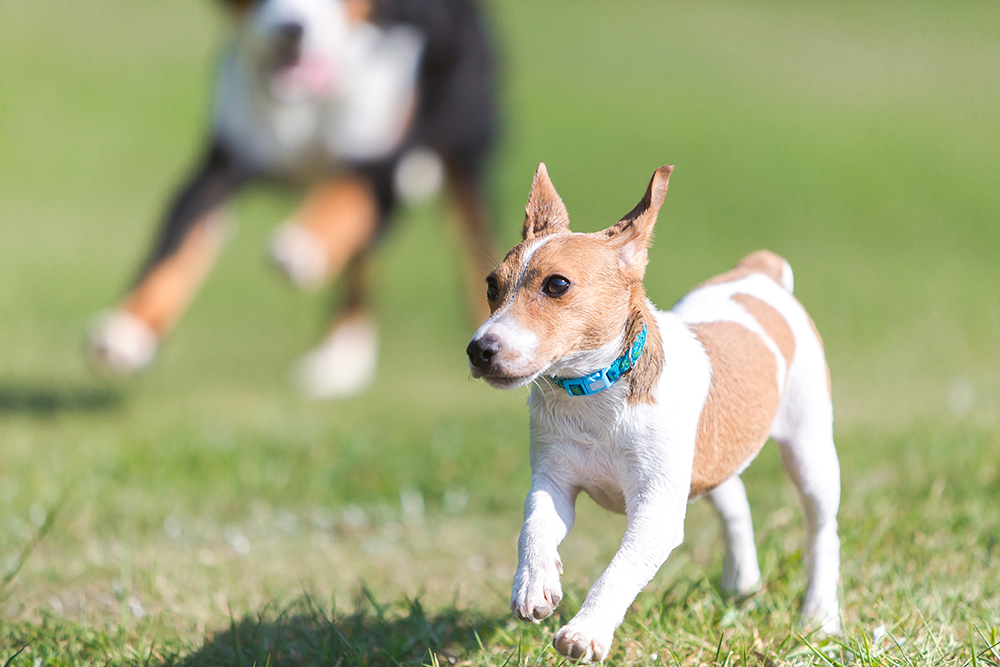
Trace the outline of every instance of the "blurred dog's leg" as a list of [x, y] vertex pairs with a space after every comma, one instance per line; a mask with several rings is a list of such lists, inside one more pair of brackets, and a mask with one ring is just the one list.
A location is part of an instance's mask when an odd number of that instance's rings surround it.
[[180, 192], [160, 230], [159, 237], [140, 272], [133, 288], [117, 308], [98, 317], [90, 331], [90, 351], [93, 359], [108, 370], [123, 374], [131, 373], [148, 365], [155, 356], [159, 344], [177, 321], [207, 275], [224, 241], [225, 227], [221, 206], [246, 180], [238, 174], [226, 151], [215, 145], [201, 167]]
[[368, 308], [367, 287], [368, 254], [363, 252], [350, 260], [344, 275], [344, 305], [340, 314], [336, 316], [326, 336], [320, 344], [301, 358], [295, 369], [295, 382], [303, 395], [316, 399], [344, 397], [356, 394], [368, 387], [374, 378], [377, 367], [378, 351], [378, 334], [376, 322]]
[[314, 289], [324, 285], [341, 273], [352, 259], [370, 245], [376, 236], [381, 215], [372, 186], [362, 177], [353, 176], [333, 180], [313, 188], [298, 211], [277, 230], [272, 240], [272, 255], [275, 261], [294, 283], [300, 287]]
[[485, 278], [497, 265], [502, 256], [498, 251], [498, 246], [493, 234], [487, 207], [479, 187], [473, 180], [453, 175], [450, 179], [450, 193], [455, 216], [458, 221], [464, 249], [461, 253], [468, 302], [469, 314], [476, 326], [486, 320], [490, 313], [485, 294]]

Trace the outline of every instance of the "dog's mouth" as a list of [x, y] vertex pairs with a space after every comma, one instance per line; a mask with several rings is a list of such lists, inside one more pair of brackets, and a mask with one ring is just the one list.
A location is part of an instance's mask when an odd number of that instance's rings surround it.
[[498, 389], [503, 389], [507, 390], [516, 388], [530, 383], [534, 378], [534, 376], [518, 377], [484, 376], [483, 379], [491, 386]]
[[296, 100], [323, 97], [332, 89], [334, 81], [334, 68], [328, 59], [304, 53], [296, 49], [295, 53], [280, 53], [276, 55], [271, 67], [269, 82], [272, 95], [279, 100]]
[[493, 388], [502, 389], [513, 389], [528, 384], [538, 377], [537, 373], [532, 375], [518, 376], [504, 375], [506, 374], [485, 372], [470, 365], [471, 375], [476, 379], [482, 379]]

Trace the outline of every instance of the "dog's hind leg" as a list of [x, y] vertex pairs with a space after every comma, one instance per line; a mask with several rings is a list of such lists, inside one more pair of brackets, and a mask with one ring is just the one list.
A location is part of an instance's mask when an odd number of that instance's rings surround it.
[[315, 399], [339, 398], [357, 394], [367, 388], [374, 378], [377, 368], [379, 339], [376, 321], [368, 309], [367, 290], [368, 254], [363, 252], [351, 259], [344, 274], [344, 303], [323, 340], [299, 360], [294, 371], [294, 380], [300, 392], [307, 397]]
[[461, 256], [465, 277], [469, 313], [476, 326], [483, 322], [490, 314], [488, 303], [485, 297], [484, 279], [496, 267], [500, 257], [490, 222], [486, 203], [474, 176], [460, 173], [450, 168], [450, 190], [453, 210], [459, 224], [459, 232], [462, 238], [463, 251]]
[[131, 291], [118, 308], [100, 316], [92, 326], [90, 334], [90, 349], [92, 358], [107, 369], [124, 374], [138, 370], [152, 362], [161, 341], [177, 321], [207, 275], [224, 241], [226, 229], [220, 208], [247, 180], [248, 174], [242, 173], [222, 147], [214, 146], [203, 164], [177, 196], [161, 227], [159, 235]]
[[735, 475], [708, 493], [708, 498], [719, 514], [723, 527], [726, 545], [721, 585], [724, 591], [730, 594], [745, 595], [756, 590], [761, 582], [750, 509], [744, 486], [739, 476]]
[[837, 517], [841, 491], [839, 465], [833, 437], [832, 410], [826, 366], [821, 351], [811, 353], [810, 346], [799, 345], [797, 357], [790, 370], [784, 399], [772, 431], [772, 437], [779, 443], [784, 465], [797, 489], [804, 510], [805, 526], [804, 558], [808, 584], [803, 606], [803, 614], [808, 624], [827, 633], [840, 632], [838, 593], [840, 550]]
[[393, 204], [391, 192], [385, 187], [385, 169], [335, 179], [313, 189], [300, 209], [275, 234], [272, 240], [272, 257], [294, 283], [305, 288], [318, 288], [342, 274], [344, 302], [323, 340], [299, 360], [294, 371], [295, 381], [301, 393], [311, 398], [336, 398], [355, 394], [366, 388], [374, 378], [378, 354], [378, 336], [376, 324], [368, 309], [367, 286], [368, 251], [374, 243]]

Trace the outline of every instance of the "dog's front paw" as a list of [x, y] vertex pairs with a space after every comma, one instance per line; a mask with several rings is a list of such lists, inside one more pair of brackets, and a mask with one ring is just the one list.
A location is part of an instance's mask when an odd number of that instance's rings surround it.
[[602, 661], [608, 654], [613, 638], [613, 629], [608, 633], [592, 623], [575, 619], [557, 632], [553, 640], [553, 645], [560, 654], [580, 664], [588, 664]]
[[275, 231], [271, 241], [271, 255], [274, 262], [294, 284], [303, 289], [312, 290], [323, 286], [330, 275], [328, 252], [323, 246], [322, 240], [311, 231], [302, 225], [294, 222], [286, 222]]
[[556, 558], [545, 562], [529, 565], [523, 563], [519, 566], [513, 585], [511, 604], [511, 609], [521, 620], [537, 623], [553, 613], [562, 598], [560, 579], [563, 570], [561, 562]]
[[346, 317], [338, 323], [328, 337], [317, 347], [302, 357], [295, 370], [295, 381], [301, 393], [309, 398], [318, 399], [339, 398], [358, 394], [370, 385], [377, 369], [378, 349], [378, 333], [374, 320], [364, 313], [358, 313]]
[[91, 360], [101, 369], [116, 375], [125, 376], [140, 370], [149, 365], [155, 357], [159, 344], [158, 334], [144, 321], [126, 310], [119, 309], [97, 315], [89, 328], [89, 352]]

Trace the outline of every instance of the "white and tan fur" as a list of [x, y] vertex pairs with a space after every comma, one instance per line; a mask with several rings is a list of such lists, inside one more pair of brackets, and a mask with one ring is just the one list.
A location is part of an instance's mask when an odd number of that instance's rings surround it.
[[[839, 541], [836, 516], [840, 495], [839, 468], [833, 440], [829, 378], [822, 343], [807, 313], [792, 294], [792, 270], [782, 258], [763, 250], [747, 256], [735, 269], [700, 285], [666, 313], [653, 308], [641, 287], [653, 228], [673, 168], [657, 169], [640, 204], [617, 224], [597, 234], [571, 234], [565, 207], [540, 164], [526, 210], [523, 240], [488, 279], [491, 315], [475, 334], [468, 350], [472, 374], [501, 389], [533, 383], [529, 399], [532, 481], [526, 504], [511, 606], [520, 618], [536, 622], [549, 616], [561, 600], [559, 545], [573, 525], [575, 498], [583, 490], [604, 508], [627, 515], [628, 525], [618, 553], [591, 589], [577, 615], [553, 637], [561, 654], [584, 663], [603, 660], [628, 607], [681, 540], [687, 503], [705, 494], [718, 510], [725, 531], [726, 547], [722, 585], [729, 593], [748, 594], [759, 585], [760, 576], [747, 497], [739, 476], [770, 437], [779, 444], [785, 466], [798, 490], [806, 516], [805, 555], [808, 583], [802, 612], [809, 628], [839, 632]], [[608, 365], [630, 348], [644, 323], [648, 331], [646, 346], [635, 367], [604, 392], [574, 397], [548, 379], [552, 376], [580, 377]]]

